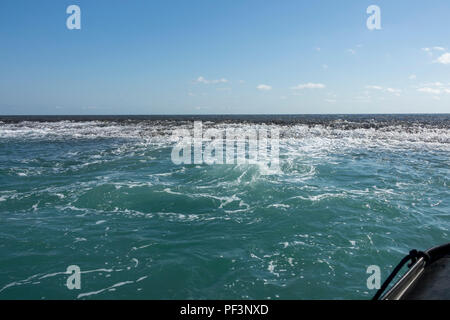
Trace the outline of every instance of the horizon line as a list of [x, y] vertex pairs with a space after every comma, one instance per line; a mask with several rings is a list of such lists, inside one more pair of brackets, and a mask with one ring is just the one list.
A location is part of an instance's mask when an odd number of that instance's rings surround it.
[[409, 113], [278, 113], [246, 113], [238, 114], [240, 113], [220, 114], [209, 113], [201, 114], [133, 114], [14, 114], [4, 115], [0, 114], [0, 118], [5, 117], [109, 117], [113, 116], [122, 117], [130, 117], [153, 116], [162, 117], [197, 116], [306, 116], [339, 115], [349, 116], [358, 115], [450, 115], [450, 113], [432, 113], [413, 112]]

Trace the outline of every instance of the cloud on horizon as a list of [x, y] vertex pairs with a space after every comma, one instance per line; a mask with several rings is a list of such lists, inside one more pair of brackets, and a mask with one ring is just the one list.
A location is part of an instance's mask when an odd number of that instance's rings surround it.
[[209, 84], [215, 84], [224, 83], [228, 83], [228, 80], [224, 78], [212, 80], [208, 80], [203, 77], [204, 76], [199, 76], [195, 81], [196, 83]]
[[326, 86], [324, 84], [320, 83], [307, 83], [303, 84], [300, 84], [296, 86], [290, 88], [293, 90], [313, 89], [324, 89]]
[[268, 91], [272, 90], [272, 87], [268, 85], [262, 84], [261, 84], [257, 86], [257, 89], [261, 91]]

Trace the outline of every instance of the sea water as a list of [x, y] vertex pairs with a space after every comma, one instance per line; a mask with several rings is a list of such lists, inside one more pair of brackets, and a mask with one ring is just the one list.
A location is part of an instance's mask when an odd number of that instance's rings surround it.
[[[367, 267], [374, 265], [379, 266], [383, 280], [410, 249], [426, 249], [449, 241], [450, 215], [450, 115], [291, 116], [57, 117], [0, 117], [0, 299], [369, 299], [375, 292], [367, 288]], [[230, 127], [280, 130], [279, 153], [280, 172], [268, 174], [257, 164], [174, 164], [171, 158], [174, 142], [171, 135], [174, 129], [192, 129], [195, 120], [202, 121], [205, 126], [222, 130]], [[80, 289], [68, 290], [68, 266], [78, 266], [80, 270]]]

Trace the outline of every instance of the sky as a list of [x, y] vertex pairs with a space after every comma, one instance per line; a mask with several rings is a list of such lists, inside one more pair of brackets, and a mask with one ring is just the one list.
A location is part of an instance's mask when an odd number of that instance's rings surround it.
[[[283, 114], [406, 113], [450, 113], [450, 0], [390, 0], [282, 0], [82, 0], [0, 0], [0, 115], [175, 114]], [[70, 15], [65, 10], [71, 5], [78, 5], [81, 11], [81, 29], [68, 30], [66, 22]], [[381, 14], [381, 29], [369, 30], [367, 7], [377, 4]]]

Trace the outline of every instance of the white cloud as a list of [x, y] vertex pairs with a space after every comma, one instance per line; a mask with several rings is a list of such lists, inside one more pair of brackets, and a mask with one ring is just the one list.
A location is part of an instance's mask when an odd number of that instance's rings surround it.
[[423, 88], [419, 88], [418, 91], [420, 92], [432, 94], [438, 95], [441, 94], [441, 90], [439, 89], [427, 87], [421, 87]]
[[326, 86], [324, 84], [318, 83], [308, 83], [304, 84], [300, 84], [296, 86], [292, 87], [290, 88], [294, 90], [312, 89], [324, 89]]
[[441, 90], [439, 89], [432, 88], [428, 87], [423, 87], [425, 88], [421, 88], [417, 89], [417, 91], [426, 93], [435, 94], [441, 94]]
[[446, 85], [446, 84], [439, 82], [435, 82], [431, 83], [427, 83], [418, 88], [417, 91], [424, 93], [436, 95], [446, 94], [450, 94], [450, 83]]
[[447, 65], [450, 64], [450, 53], [446, 53], [442, 55], [437, 59], [437, 62], [443, 64]]
[[383, 87], [374, 85], [370, 85], [365, 87], [368, 89], [377, 90], [383, 90]]
[[272, 90], [272, 87], [268, 85], [262, 84], [261, 84], [257, 86], [257, 89], [261, 91], [268, 91]]
[[381, 86], [375, 85], [370, 85], [365, 87], [367, 88], [365, 89], [381, 91], [391, 93], [396, 95], [399, 96], [402, 91], [401, 89], [391, 88], [389, 87], [385, 88]]
[[401, 93], [401, 90], [399, 89], [390, 88], [386, 88], [386, 91], [392, 93]]
[[356, 52], [354, 49], [348, 49], [347, 51], [351, 54], [353, 55], [357, 53]]
[[228, 80], [224, 78], [213, 80], [208, 80], [201, 76], [195, 80], [195, 82], [205, 84], [210, 84], [227, 83], [228, 81]]
[[197, 78], [196, 82], [201, 83], [206, 83], [204, 84], [209, 83], [204, 77], [203, 77], [201, 76]]
[[439, 82], [433, 82], [431, 83], [427, 83], [422, 86], [429, 87], [444, 87], [445, 85], [443, 83]]
[[426, 52], [431, 57], [433, 57], [434, 53], [446, 51], [447, 50], [443, 47], [437, 46], [433, 46], [435, 47], [430, 47], [422, 48], [422, 51]]
[[442, 47], [438, 46], [433, 46], [435, 47], [426, 47], [421, 49], [424, 51], [430, 53], [434, 51], [445, 51], [446, 49]]
[[412, 80], [416, 80], [417, 78], [418, 77], [414, 74], [413, 74], [409, 76], [409, 79]]

